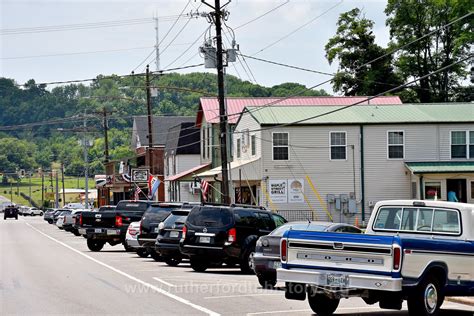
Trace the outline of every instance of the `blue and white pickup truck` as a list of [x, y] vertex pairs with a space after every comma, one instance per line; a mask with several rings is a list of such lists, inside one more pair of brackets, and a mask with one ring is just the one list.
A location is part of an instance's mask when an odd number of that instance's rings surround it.
[[281, 253], [282, 267], [276, 271], [278, 280], [286, 283], [285, 298], [290, 299], [305, 300], [307, 296], [311, 308], [318, 315], [333, 315], [341, 298], [360, 297], [368, 304], [374, 304], [378, 302], [381, 308], [401, 310], [403, 300], [407, 300], [410, 316], [437, 315], [445, 296], [474, 296], [474, 205], [460, 203], [436, 201], [395, 200], [378, 202], [375, 207], [368, 224], [366, 234], [347, 234], [290, 230], [285, 233], [281, 241]]

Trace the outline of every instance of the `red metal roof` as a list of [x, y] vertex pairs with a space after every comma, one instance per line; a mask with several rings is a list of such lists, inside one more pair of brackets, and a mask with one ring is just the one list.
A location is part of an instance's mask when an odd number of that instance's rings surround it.
[[[264, 97], [260, 98], [240, 97], [232, 97], [226, 98], [227, 106], [228, 121], [231, 125], [236, 123], [240, 114], [246, 106], [265, 106], [269, 105], [274, 106], [330, 106], [342, 106], [349, 105], [363, 101], [368, 97], [361, 96], [349, 97], [322, 96], [324, 97], [302, 97], [286, 98], [270, 98]], [[204, 117], [208, 123], [219, 123], [219, 108], [218, 99], [213, 97], [202, 97], [200, 100], [200, 106], [196, 120], [196, 125], [200, 126], [204, 113]], [[359, 104], [382, 105], [398, 105], [402, 103], [398, 96], [381, 96], [368, 101]]]
[[165, 181], [174, 181], [179, 179], [192, 173], [202, 169], [206, 167], [210, 166], [210, 163], [206, 163], [208, 164], [203, 164], [184, 171], [175, 175], [165, 178]]

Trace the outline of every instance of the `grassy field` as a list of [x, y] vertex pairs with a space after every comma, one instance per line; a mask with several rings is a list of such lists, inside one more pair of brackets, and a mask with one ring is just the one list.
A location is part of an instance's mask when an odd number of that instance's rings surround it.
[[[0, 194], [8, 199], [13, 198], [13, 202], [17, 204], [29, 205], [28, 201], [18, 194], [18, 192], [22, 192], [27, 195], [29, 195], [30, 185], [29, 178], [22, 178], [20, 182], [13, 182], [10, 184], [6, 185], [0, 184]], [[41, 200], [42, 196], [41, 191], [42, 186], [41, 181], [41, 177], [37, 177], [33, 176], [31, 179], [31, 191], [32, 199], [41, 207]], [[64, 180], [64, 187], [67, 189], [85, 189], [85, 177], [70, 177], [66, 176]], [[46, 193], [54, 192], [56, 184], [55, 178], [51, 181], [50, 177], [45, 177], [44, 181], [45, 193], [45, 201], [46, 199]], [[95, 183], [94, 179], [89, 178], [89, 188], [95, 188]], [[59, 177], [59, 189], [61, 192], [62, 186], [61, 177]], [[13, 189], [11, 194], [11, 185]], [[9, 180], [13, 181], [13, 179]]]

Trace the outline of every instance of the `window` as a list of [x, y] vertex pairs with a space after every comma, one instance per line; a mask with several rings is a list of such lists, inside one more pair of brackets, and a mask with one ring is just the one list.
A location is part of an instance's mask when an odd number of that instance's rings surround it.
[[252, 135], [251, 138], [251, 155], [254, 156], [256, 155], [256, 135]]
[[173, 175], [176, 175], [177, 173], [177, 168], [176, 159], [176, 155], [173, 155]]
[[274, 229], [276, 227], [275, 224], [275, 223], [269, 214], [262, 213], [258, 213], [259, 221], [259, 226], [261, 229], [270, 231]]
[[345, 160], [346, 158], [346, 132], [330, 132], [330, 146], [331, 152], [330, 156], [331, 160]]
[[206, 157], [207, 142], [207, 138], [206, 134], [207, 128], [204, 126], [201, 130], [202, 148], [202, 156], [204, 160]]
[[451, 158], [461, 158], [474, 159], [474, 131], [451, 131]]
[[207, 158], [211, 158], [211, 154], [212, 140], [212, 130], [211, 126], [208, 126], [207, 129]]
[[401, 230], [414, 230], [416, 224], [417, 210], [416, 208], [404, 208], [403, 213], [402, 219]]
[[240, 209], [236, 210], [235, 215], [236, 223], [240, 226], [255, 227], [257, 224], [257, 218], [254, 212], [247, 210], [243, 209]]
[[388, 159], [403, 159], [404, 157], [404, 132], [402, 131], [388, 131], [387, 137], [388, 137], [387, 141], [388, 151]]
[[431, 209], [422, 209], [418, 212], [417, 227], [416, 231], [431, 231], [431, 226], [433, 214], [433, 210]]
[[430, 182], [428, 181], [424, 183], [424, 198], [427, 200], [437, 200], [441, 199], [441, 182], [436, 181], [432, 181]]
[[453, 233], [460, 234], [460, 226], [458, 212], [456, 211], [449, 210], [435, 209], [432, 230], [434, 232], [449, 233]]
[[236, 140], [236, 157], [239, 158], [241, 157], [241, 140], [240, 138]]
[[391, 230], [398, 230], [400, 229], [401, 217], [402, 209], [398, 207], [394, 208], [391, 208], [387, 207], [385, 208], [381, 208], [379, 212], [376, 221], [375, 219], [374, 227], [378, 229]]
[[289, 134], [287, 133], [274, 133], [272, 134], [273, 140], [273, 160], [289, 160]]
[[474, 181], [471, 181], [471, 199], [474, 199]]

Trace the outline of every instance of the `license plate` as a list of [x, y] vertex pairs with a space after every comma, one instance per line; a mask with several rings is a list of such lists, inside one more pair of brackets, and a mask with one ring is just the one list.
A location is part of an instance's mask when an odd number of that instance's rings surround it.
[[86, 230], [84, 229], [78, 229], [79, 234], [83, 235], [86, 234]]
[[117, 230], [107, 230], [107, 235], [117, 235]]
[[276, 269], [281, 268], [281, 263], [280, 261], [276, 261], [274, 262], [273, 263], [273, 268]]
[[210, 237], [200, 237], [199, 241], [201, 242], [199, 243], [210, 243]]
[[102, 233], [102, 229], [95, 229], [94, 232], [97, 233]]
[[[173, 238], [179, 237], [179, 232], [177, 231], [171, 231], [170, 233], [170, 237]], [[210, 241], [211, 240], [207, 241], [210, 242]], [[203, 238], [202, 236], [201, 238]]]
[[348, 279], [346, 275], [338, 274], [327, 274], [327, 285], [329, 286], [346, 287], [348, 284]]

